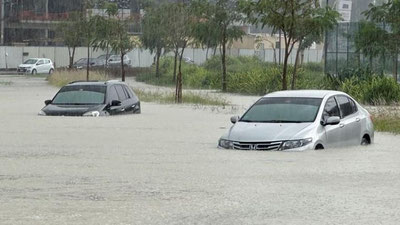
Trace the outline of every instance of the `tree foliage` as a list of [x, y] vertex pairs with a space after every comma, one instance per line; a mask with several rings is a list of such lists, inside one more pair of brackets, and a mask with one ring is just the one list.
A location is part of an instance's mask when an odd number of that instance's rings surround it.
[[[380, 5], [369, 4], [369, 10], [365, 11], [364, 13], [370, 21], [363, 24], [356, 38], [356, 47], [365, 54], [371, 58], [376, 56], [380, 53], [384, 54], [387, 53], [391, 55], [393, 59], [393, 77], [397, 82], [398, 76], [398, 56], [400, 49], [400, 0], [388, 0], [388, 1]], [[367, 39], [368, 35], [371, 39]]]
[[58, 34], [62, 40], [63, 40], [65, 45], [67, 46], [69, 55], [69, 68], [72, 68], [73, 62], [74, 64], [75, 51], [76, 47], [78, 47], [82, 45], [83, 41], [81, 33], [83, 30], [82, 18], [82, 14], [79, 12], [74, 12], [72, 13], [71, 13], [68, 19], [60, 23], [57, 28]]
[[193, 36], [200, 44], [209, 48], [216, 48], [221, 45], [222, 51], [221, 49], [222, 86], [222, 90], [227, 91], [227, 84], [226, 53], [227, 46], [235, 40], [239, 39], [246, 33], [239, 27], [234, 25], [237, 23], [241, 23], [243, 19], [243, 16], [238, 7], [238, 2], [233, 0], [219, 0], [215, 1], [203, 0], [194, 0], [192, 4], [191, 10], [196, 17], [196, 22], [193, 27]]
[[159, 76], [159, 62], [162, 51], [169, 47], [167, 44], [168, 34], [168, 28], [169, 30], [168, 24], [164, 24], [168, 12], [164, 9], [164, 5], [163, 5], [152, 8], [148, 8], [144, 17], [142, 21], [142, 27], [143, 27], [142, 31], [141, 40], [143, 47], [150, 50], [150, 52], [156, 54], [156, 76]]
[[328, 7], [321, 8], [318, 0], [288, 0], [284, 1], [278, 0], [260, 0], [256, 1], [248, 0], [242, 0], [241, 5], [244, 11], [248, 16], [249, 21], [256, 25], [268, 26], [273, 28], [274, 32], [281, 30], [283, 35], [285, 49], [282, 76], [282, 89], [284, 90], [288, 89], [287, 75], [288, 71], [288, 60], [291, 53], [296, 45], [300, 45], [300, 50], [303, 42], [307, 37], [319, 36], [322, 35], [323, 31], [336, 24], [339, 14], [334, 10]]

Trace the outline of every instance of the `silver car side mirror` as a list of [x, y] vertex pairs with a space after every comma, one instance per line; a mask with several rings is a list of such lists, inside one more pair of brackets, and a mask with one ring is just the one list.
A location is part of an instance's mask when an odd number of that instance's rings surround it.
[[231, 123], [235, 124], [236, 123], [239, 121], [239, 116], [232, 116], [230, 119]]
[[325, 126], [330, 125], [336, 125], [340, 123], [340, 117], [336, 116], [332, 116], [334, 117], [328, 117], [325, 121], [321, 121], [321, 125]]

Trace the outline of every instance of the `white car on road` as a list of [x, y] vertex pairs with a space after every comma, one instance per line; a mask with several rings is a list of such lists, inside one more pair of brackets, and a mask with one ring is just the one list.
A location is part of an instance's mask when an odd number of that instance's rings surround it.
[[237, 117], [232, 117], [230, 122], [234, 123], [228, 133], [221, 137], [219, 144], [220, 148], [244, 150], [294, 150], [298, 151], [310, 149], [319, 149], [359, 145], [367, 145], [373, 143], [374, 135], [374, 129], [372, 120], [370, 114], [364, 108], [348, 95], [342, 92], [332, 91], [305, 90], [303, 91], [287, 91], [275, 92], [267, 95], [258, 100], [241, 118]]
[[52, 74], [54, 71], [54, 66], [53, 62], [49, 59], [45, 58], [31, 58], [27, 60], [24, 63], [19, 65], [17, 71], [19, 73], [39, 74]]

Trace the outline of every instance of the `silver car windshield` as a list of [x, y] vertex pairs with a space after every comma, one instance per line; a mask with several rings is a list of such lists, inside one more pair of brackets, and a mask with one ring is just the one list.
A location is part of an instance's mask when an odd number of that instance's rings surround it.
[[267, 97], [261, 99], [250, 108], [241, 119], [240, 121], [245, 122], [270, 123], [301, 123], [314, 122], [321, 104], [322, 100], [321, 98], [309, 98], [287, 97]]
[[78, 85], [75, 86], [67, 86], [63, 87], [55, 97], [52, 104], [59, 105], [88, 105], [103, 104], [105, 101], [106, 86], [100, 86]]

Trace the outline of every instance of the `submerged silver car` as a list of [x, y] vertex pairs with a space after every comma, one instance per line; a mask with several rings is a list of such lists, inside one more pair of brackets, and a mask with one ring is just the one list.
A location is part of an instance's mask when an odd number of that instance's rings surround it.
[[276, 92], [266, 95], [260, 99], [240, 118], [237, 116], [230, 119], [234, 125], [230, 128], [229, 132], [221, 137], [218, 144], [220, 148], [244, 150], [278, 150], [282, 151], [286, 150], [297, 151], [359, 145], [367, 145], [373, 143], [374, 137], [374, 132], [373, 123], [370, 114], [364, 108], [348, 95], [342, 92], [334, 91], [310, 90], [301, 90], [297, 91], [284, 91]]

